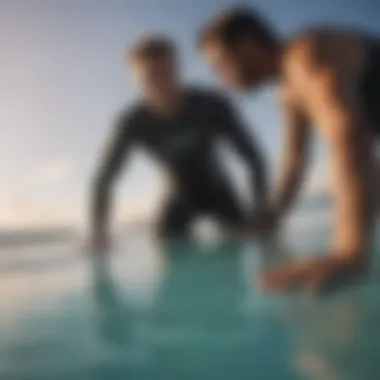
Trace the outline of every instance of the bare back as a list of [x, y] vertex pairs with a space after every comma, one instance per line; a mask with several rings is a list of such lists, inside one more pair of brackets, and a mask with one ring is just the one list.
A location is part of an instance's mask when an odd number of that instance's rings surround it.
[[356, 104], [357, 112], [363, 113], [362, 117], [366, 118], [371, 129], [370, 133], [374, 134], [377, 139], [380, 135], [380, 38], [350, 31], [340, 30], [313, 30], [293, 40], [286, 48], [283, 63], [284, 80], [283, 89], [287, 102], [291, 101], [297, 108], [302, 110], [308, 118], [321, 132], [328, 141], [333, 131], [324, 130], [325, 123], [323, 121], [325, 113], [329, 114], [336, 99], [324, 99], [327, 87], [335, 86], [341, 96], [350, 97], [349, 101]]

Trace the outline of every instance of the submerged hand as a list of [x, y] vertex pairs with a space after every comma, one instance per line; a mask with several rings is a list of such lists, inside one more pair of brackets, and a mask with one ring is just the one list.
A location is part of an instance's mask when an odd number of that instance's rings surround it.
[[273, 232], [278, 229], [279, 223], [279, 219], [277, 215], [272, 211], [271, 210], [267, 210], [263, 212], [262, 212], [258, 215], [252, 220], [251, 228], [259, 233], [269, 233]]
[[109, 250], [110, 246], [110, 241], [108, 235], [103, 233], [104, 234], [97, 234], [92, 236], [85, 244], [85, 251], [88, 253], [95, 255], [103, 254], [107, 252]]
[[279, 227], [279, 220], [274, 212], [267, 210], [263, 210], [258, 213], [248, 220], [239, 230], [240, 236], [250, 236], [250, 237], [259, 235], [270, 236], [276, 232]]
[[312, 292], [318, 292], [323, 290], [330, 285], [338, 285], [343, 282], [359, 275], [363, 273], [365, 268], [365, 260], [363, 260], [363, 255], [358, 255], [347, 257], [334, 256], [330, 254], [329, 256], [323, 258], [299, 260], [287, 265], [265, 271], [261, 276], [260, 283], [264, 290], [286, 290], [295, 287], [300, 288], [305, 291]]

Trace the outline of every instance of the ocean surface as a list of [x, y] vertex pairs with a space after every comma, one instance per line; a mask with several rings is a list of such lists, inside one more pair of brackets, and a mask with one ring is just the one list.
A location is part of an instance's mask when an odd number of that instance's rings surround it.
[[380, 380], [380, 268], [379, 239], [374, 242], [372, 268], [369, 276], [328, 295], [315, 297], [297, 294], [263, 294], [256, 285], [257, 274], [265, 267], [288, 259], [292, 256], [312, 255], [327, 247], [332, 224], [329, 215], [322, 211], [296, 215], [288, 224], [285, 232], [278, 242], [270, 247], [271, 254], [267, 255], [258, 241], [247, 242], [241, 245], [223, 244], [211, 239], [212, 233], [203, 231], [204, 243], [197, 246], [178, 245], [165, 250], [157, 245], [146, 231], [121, 236], [105, 261], [92, 259], [80, 251], [74, 242], [14, 246], [0, 250], [0, 380], [108, 380], [125, 379], [186, 380], [234, 379], [281, 380], [305, 379], [322, 380]]

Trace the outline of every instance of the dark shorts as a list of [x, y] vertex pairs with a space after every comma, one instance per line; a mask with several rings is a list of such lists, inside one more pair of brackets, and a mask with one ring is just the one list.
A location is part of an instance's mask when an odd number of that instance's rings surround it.
[[216, 218], [219, 223], [225, 227], [230, 227], [239, 225], [243, 223], [245, 219], [245, 214], [240, 201], [234, 192], [229, 189], [222, 189], [220, 188], [216, 191], [210, 192], [210, 191], [194, 195], [190, 198], [178, 193], [168, 198], [159, 217], [157, 228], [158, 237], [171, 238], [180, 238], [189, 235], [189, 230], [195, 218], [202, 216], [210, 216]]

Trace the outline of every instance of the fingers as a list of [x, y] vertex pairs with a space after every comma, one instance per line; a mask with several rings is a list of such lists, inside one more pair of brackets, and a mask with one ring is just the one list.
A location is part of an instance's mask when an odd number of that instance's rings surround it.
[[261, 286], [266, 290], [284, 290], [288, 289], [301, 282], [306, 280], [309, 273], [310, 268], [312, 264], [308, 261], [300, 261], [285, 266], [270, 270], [266, 271], [263, 275], [260, 281]]
[[82, 251], [84, 254], [88, 254], [96, 256], [103, 255], [108, 252], [110, 248], [110, 244], [108, 240], [106, 239], [102, 239], [95, 238], [87, 240], [84, 244], [83, 242]]
[[266, 271], [262, 276], [260, 283], [264, 290], [286, 290], [296, 285], [301, 289], [307, 292], [318, 293], [324, 291], [328, 287], [339, 285], [340, 286], [360, 273], [357, 269], [355, 264], [354, 267], [350, 261], [346, 262], [332, 257], [326, 257], [326, 258], [314, 260], [305, 260], [296, 262], [289, 265]]

